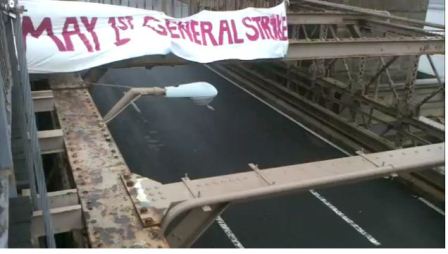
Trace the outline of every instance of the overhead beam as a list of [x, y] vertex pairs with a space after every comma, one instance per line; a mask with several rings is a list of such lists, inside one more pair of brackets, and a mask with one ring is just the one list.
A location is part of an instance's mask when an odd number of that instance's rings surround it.
[[397, 21], [419, 26], [427, 26], [442, 29], [446, 28], [444, 25], [433, 23], [421, 21], [422, 20], [411, 19], [403, 17], [391, 15], [390, 13], [384, 11], [380, 11], [359, 7], [325, 1], [319, 0], [299, 0], [301, 1], [293, 2], [293, 4], [298, 3], [303, 3], [312, 4], [317, 6], [321, 6], [327, 8], [333, 8], [338, 10], [347, 11], [353, 12], [370, 16], [374, 17], [383, 18], [389, 20]]
[[444, 124], [439, 123], [424, 116], [419, 116], [418, 119], [418, 121], [422, 122], [427, 125], [429, 125], [435, 128], [441, 130], [439, 131], [445, 132], [445, 128]]
[[[193, 239], [197, 239], [213, 219], [207, 213], [216, 217], [228, 203], [243, 202], [280, 195], [284, 195], [296, 192], [354, 182], [383, 176], [388, 174], [427, 169], [444, 165], [444, 142], [425, 146], [401, 149], [377, 153], [367, 154], [322, 161], [265, 169], [225, 175], [191, 180], [165, 184], [134, 174], [127, 174], [123, 176], [123, 183], [127, 188], [136, 208], [148, 223], [148, 226], [160, 224], [172, 245], [176, 247], [187, 247], [192, 244]], [[204, 223], [203, 228], [189, 215], [193, 213], [197, 220]], [[147, 214], [159, 215], [148, 218]], [[217, 206], [222, 208], [216, 210]]]
[[444, 44], [445, 45], [444, 37], [436, 38], [404, 38], [369, 38], [351, 39], [329, 40], [290, 40], [288, 52], [285, 60], [303, 60], [320, 59], [339, 58], [362, 57], [385, 56], [423, 55], [426, 54], [445, 54]]
[[32, 91], [32, 95], [34, 106], [34, 110], [36, 113], [39, 112], [46, 112], [53, 111], [54, 109], [54, 103], [53, 92], [50, 90], [43, 90], [41, 91]]
[[64, 151], [64, 147], [63, 132], [61, 129], [56, 129], [54, 130], [49, 130], [39, 131], [38, 133], [38, 137], [41, 150], [41, 154], [48, 154], [59, 153]]
[[360, 15], [334, 11], [335, 12], [311, 12], [305, 11], [307, 12], [288, 12], [287, 17], [288, 25], [297, 25], [301, 24], [305, 25], [318, 24], [353, 24], [358, 23], [358, 20], [363, 17]]

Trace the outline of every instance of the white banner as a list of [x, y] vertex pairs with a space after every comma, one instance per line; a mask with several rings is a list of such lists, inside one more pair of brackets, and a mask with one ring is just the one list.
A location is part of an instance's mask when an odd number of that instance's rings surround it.
[[83, 2], [39, 0], [20, 0], [27, 10], [22, 18], [23, 37], [26, 48], [29, 73], [69, 72], [82, 70], [120, 60], [149, 55], [165, 55], [171, 53], [188, 60], [203, 63], [232, 59], [245, 60], [277, 58], [286, 56], [288, 45], [286, 11], [284, 3], [272, 8], [251, 8], [235, 11], [202, 11], [190, 17], [176, 19], [168, 16], [161, 12], [127, 7]]

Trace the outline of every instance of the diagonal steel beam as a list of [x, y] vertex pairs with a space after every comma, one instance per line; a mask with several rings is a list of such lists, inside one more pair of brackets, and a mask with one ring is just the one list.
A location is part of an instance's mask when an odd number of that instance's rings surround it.
[[399, 58], [396, 56], [394, 57], [392, 57], [386, 64], [382, 63], [381, 62], [382, 66], [381, 69], [375, 74], [367, 84], [364, 89], [364, 94], [366, 94], [368, 92], [371, 85], [378, 80], [378, 79], [382, 74], [384, 71], [388, 71], [386, 70]]

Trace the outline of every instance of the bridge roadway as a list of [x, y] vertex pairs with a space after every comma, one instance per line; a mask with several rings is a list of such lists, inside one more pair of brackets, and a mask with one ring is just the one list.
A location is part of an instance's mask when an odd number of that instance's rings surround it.
[[[142, 98], [128, 108], [108, 125], [126, 161], [133, 172], [155, 179], [164, 183], [178, 181], [187, 173], [191, 179], [202, 177], [219, 175], [250, 170], [247, 164], [254, 163], [263, 168], [343, 157], [343, 153], [318, 138], [203, 66], [198, 64], [172, 67], [158, 67], [148, 70], [142, 68], [109, 70], [99, 82], [109, 84], [140, 86], [162, 86], [197, 81], [208, 81], [217, 87], [219, 94], [211, 104], [213, 109], [198, 106], [186, 99]], [[219, 224], [215, 222], [192, 247], [213, 247], [331, 247], [445, 247], [444, 211], [430, 207], [396, 182], [386, 179], [380, 179], [366, 182], [248, 203], [233, 205], [222, 215], [223, 221]], [[95, 85], [92, 90], [93, 97], [103, 115], [123, 94], [122, 88]]]

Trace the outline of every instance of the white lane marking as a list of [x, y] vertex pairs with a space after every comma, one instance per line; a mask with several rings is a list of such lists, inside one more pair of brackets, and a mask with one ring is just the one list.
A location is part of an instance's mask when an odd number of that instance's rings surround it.
[[340, 147], [335, 144], [334, 143], [315, 132], [304, 125], [283, 112], [273, 106], [259, 97], [238, 84], [234, 81], [225, 76], [211, 67], [207, 64], [204, 64], [204, 66], [216, 74], [232, 84], [236, 86], [247, 93], [261, 102], [275, 111], [288, 119], [301, 127], [307, 131], [325, 142], [343, 153], [349, 156], [353, 154]]
[[225, 222], [221, 216], [216, 217], [216, 221], [221, 228], [232, 243], [236, 248], [244, 248], [244, 247], [230, 228]]
[[419, 197], [418, 200], [422, 202], [440, 214], [444, 216], [445, 216], [445, 212], [441, 209], [427, 200], [421, 197]]
[[314, 190], [310, 190], [309, 192], [315, 197], [318, 199], [328, 207], [348, 224], [353, 228], [360, 234], [366, 238], [369, 241], [376, 246], [380, 246], [382, 244], [351, 219], [345, 215], [345, 214], [332, 204], [320, 194]]
[[[352, 154], [323, 137], [294, 119], [273, 106], [256, 95], [246, 89], [242, 87], [234, 81], [225, 76], [211, 67], [205, 63], [205, 67], [232, 84], [238, 87], [275, 111], [290, 120], [304, 129], [322, 140], [333, 147], [337, 149], [348, 156]], [[373, 244], [377, 246], [381, 245], [381, 243], [363, 229], [352, 220], [349, 218], [336, 207], [329, 202], [324, 197], [314, 190], [310, 190], [311, 194], [318, 199], [325, 205], [334, 212], [368, 240]]]

